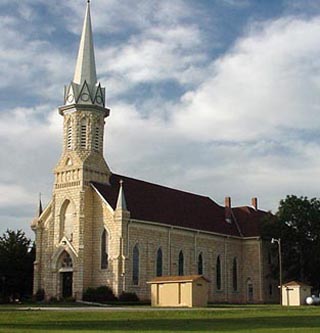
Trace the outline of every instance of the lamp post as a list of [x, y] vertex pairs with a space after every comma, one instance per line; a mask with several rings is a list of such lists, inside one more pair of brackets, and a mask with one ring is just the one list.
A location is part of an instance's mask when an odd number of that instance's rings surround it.
[[280, 291], [280, 305], [282, 305], [282, 263], [281, 246], [281, 240], [280, 238], [276, 239], [277, 238], [272, 238], [271, 242], [272, 244], [277, 243], [278, 245], [278, 249], [279, 267], [279, 273]]

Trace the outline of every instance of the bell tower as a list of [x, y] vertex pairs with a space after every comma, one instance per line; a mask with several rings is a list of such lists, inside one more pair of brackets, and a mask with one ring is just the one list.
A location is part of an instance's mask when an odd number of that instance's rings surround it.
[[97, 258], [96, 245], [101, 241], [99, 220], [95, 214], [96, 194], [90, 182], [109, 184], [111, 172], [103, 156], [103, 143], [105, 119], [109, 116], [110, 110], [106, 107], [105, 90], [97, 80], [90, 12], [90, 1], [87, 1], [86, 9], [74, 77], [64, 90], [64, 105], [59, 108], [59, 113], [63, 118], [63, 137], [62, 154], [54, 170], [55, 176], [52, 199], [40, 216], [32, 222], [32, 228], [35, 232], [37, 253], [34, 265], [34, 292], [40, 289], [44, 289], [48, 299], [53, 296], [59, 298], [72, 296], [77, 299], [81, 299], [83, 291], [94, 284], [92, 272], [94, 258]]
[[[103, 143], [105, 118], [109, 116], [110, 110], [106, 107], [105, 90], [97, 80], [90, 13], [90, 4], [88, 0], [84, 21], [74, 76], [72, 81], [64, 88], [64, 105], [59, 108], [59, 114], [63, 116], [63, 141], [62, 154], [59, 161], [54, 170], [55, 177], [52, 201], [50, 207], [51, 218], [44, 256], [51, 268], [46, 271], [47, 277], [36, 276], [36, 281], [47, 281], [44, 286], [48, 294], [64, 297], [66, 288], [76, 299], [81, 299], [83, 290], [91, 283], [91, 270], [93, 251], [93, 236], [95, 225], [93, 216], [94, 194], [90, 182], [96, 182], [108, 184], [111, 173], [109, 168], [103, 157]], [[65, 268], [63, 259], [67, 256], [71, 264]]]
[[60, 160], [55, 169], [55, 189], [78, 186], [82, 188], [89, 185], [90, 181], [109, 183], [110, 170], [103, 157], [104, 118], [108, 117], [110, 111], [105, 105], [105, 90], [97, 80], [91, 22], [90, 5], [88, 0], [85, 16], [76, 65], [74, 76], [73, 80], [64, 88], [64, 105], [59, 108], [59, 113], [64, 117], [63, 134], [63, 151]]

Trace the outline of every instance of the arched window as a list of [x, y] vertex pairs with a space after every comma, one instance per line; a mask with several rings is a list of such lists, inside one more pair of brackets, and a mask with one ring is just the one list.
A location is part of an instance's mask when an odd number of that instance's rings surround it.
[[217, 290], [221, 290], [221, 265], [220, 256], [218, 256], [216, 262], [216, 288]]
[[203, 275], [203, 257], [201, 252], [198, 257], [198, 273], [199, 275]]
[[107, 269], [108, 265], [108, 234], [106, 230], [107, 229], [104, 229], [101, 236], [101, 269]]
[[178, 274], [179, 276], [183, 276], [184, 274], [184, 256], [182, 251], [181, 250], [179, 254], [178, 265]]
[[94, 150], [99, 151], [100, 147], [100, 128], [98, 124], [97, 124], [95, 128], [94, 135]]
[[160, 247], [157, 252], [156, 265], [156, 276], [162, 276], [162, 267], [163, 263], [162, 258], [162, 250]]
[[133, 264], [132, 275], [132, 280], [134, 285], [138, 285], [139, 283], [139, 249], [137, 244], [136, 244], [133, 249], [132, 264]]
[[253, 303], [253, 284], [250, 278], [248, 278], [247, 283], [247, 302], [251, 303], [252, 301]]
[[72, 149], [72, 125], [70, 119], [67, 124], [67, 149], [70, 150]]
[[80, 128], [80, 145], [81, 149], [86, 149], [87, 147], [87, 121], [84, 117], [81, 121]]
[[67, 158], [66, 163], [64, 163], [68, 166], [71, 166], [72, 164], [72, 159], [71, 158]]
[[238, 276], [237, 269], [238, 271], [237, 264], [237, 260], [235, 257], [233, 260], [232, 277], [233, 291], [237, 291], [238, 289], [238, 278], [237, 274]]
[[60, 261], [60, 269], [72, 269], [73, 266], [72, 259], [69, 254], [65, 251], [61, 254], [59, 261]]
[[64, 236], [66, 236], [70, 242], [71, 240], [72, 242], [74, 226], [76, 213], [74, 205], [68, 200], [66, 200], [63, 204], [61, 209], [60, 216], [60, 239]]

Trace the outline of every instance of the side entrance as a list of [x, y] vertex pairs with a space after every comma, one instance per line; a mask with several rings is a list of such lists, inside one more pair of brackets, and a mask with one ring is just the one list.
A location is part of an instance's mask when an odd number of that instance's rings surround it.
[[62, 290], [62, 297], [65, 298], [72, 297], [73, 293], [72, 295], [73, 275], [73, 273], [71, 272], [63, 272], [59, 274], [61, 274]]

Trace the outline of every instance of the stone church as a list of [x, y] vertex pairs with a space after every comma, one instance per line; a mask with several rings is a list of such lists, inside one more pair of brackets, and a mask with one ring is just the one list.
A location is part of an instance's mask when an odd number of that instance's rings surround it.
[[259, 231], [260, 221], [268, 214], [258, 209], [257, 199], [253, 198], [250, 206], [232, 207], [230, 197], [225, 198], [225, 206], [220, 206], [208, 197], [186, 192], [112, 173], [103, 156], [104, 123], [110, 112], [105, 103], [105, 89], [97, 80], [89, 3], [88, 1], [74, 77], [64, 91], [64, 105], [59, 108], [59, 114], [64, 118], [62, 155], [54, 170], [54, 182], [52, 199], [39, 216], [34, 219], [31, 226], [35, 233], [36, 249], [36, 260], [34, 264], [34, 292], [43, 288], [47, 299], [70, 297], [81, 300], [83, 292], [89, 287], [110, 286], [117, 296], [124, 291], [136, 293], [141, 300], [150, 299], [150, 287], [146, 282], [157, 276], [202, 274], [209, 280], [209, 302], [248, 303], [273, 302], [278, 299], [277, 283], [271, 277], [270, 271], [273, 259], [270, 254], [270, 245], [261, 239]]

